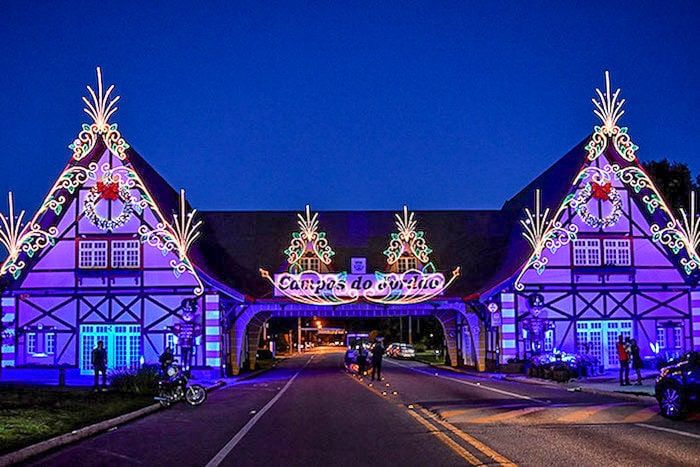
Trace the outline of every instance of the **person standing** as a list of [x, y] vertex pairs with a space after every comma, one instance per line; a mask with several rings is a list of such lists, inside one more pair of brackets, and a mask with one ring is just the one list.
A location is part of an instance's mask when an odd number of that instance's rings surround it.
[[366, 350], [362, 344], [359, 344], [358, 347], [357, 360], [358, 368], [358, 372], [360, 377], [364, 376], [366, 369], [367, 359], [367, 355]]
[[637, 378], [636, 385], [642, 385], [642, 379], [641, 370], [643, 366], [643, 362], [640, 355], [640, 350], [638, 345], [636, 339], [632, 339], [630, 349], [631, 350], [632, 366], [635, 371]]
[[106, 390], [107, 379], [106, 375], [107, 363], [107, 352], [104, 346], [104, 342], [101, 340], [97, 342], [97, 347], [92, 350], [91, 361], [94, 371], [94, 389], [99, 390], [99, 374], [102, 373], [102, 389]]
[[381, 341], [377, 341], [374, 346], [372, 350], [372, 373], [371, 380], [374, 381], [376, 376], [377, 381], [381, 381], [381, 371], [383, 355], [385, 351]]
[[621, 334], [616, 345], [616, 349], [618, 354], [618, 358], [620, 363], [619, 377], [621, 386], [630, 385], [629, 376], [629, 354], [626, 349], [623, 336]]
[[159, 360], [161, 367], [162, 372], [164, 375], [167, 373], [167, 369], [174, 361], [174, 355], [172, 351], [171, 347], [167, 346], [164, 352], [160, 355]]

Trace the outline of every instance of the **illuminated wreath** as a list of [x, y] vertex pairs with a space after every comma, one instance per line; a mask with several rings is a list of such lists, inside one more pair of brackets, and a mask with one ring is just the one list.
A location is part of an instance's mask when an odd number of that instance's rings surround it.
[[[575, 199], [572, 201], [572, 205], [575, 209], [577, 213], [586, 224], [594, 228], [604, 228], [614, 226], [618, 221], [622, 214], [622, 200], [618, 191], [608, 182], [603, 183], [591, 182], [586, 184]], [[603, 201], [609, 201], [612, 205], [612, 209], [608, 215], [601, 218], [596, 216], [591, 213], [588, 207], [588, 202], [592, 199]]]
[[[84, 200], [84, 215], [95, 226], [102, 230], [111, 231], [124, 225], [130, 219], [134, 212], [135, 208], [135, 201], [131, 194], [128, 186], [120, 181], [122, 180], [117, 176], [112, 177], [105, 175], [101, 181], [91, 188]], [[118, 216], [107, 219], [97, 214], [96, 209], [97, 203], [103, 199], [109, 201], [121, 201], [123, 205], [122, 211]]]

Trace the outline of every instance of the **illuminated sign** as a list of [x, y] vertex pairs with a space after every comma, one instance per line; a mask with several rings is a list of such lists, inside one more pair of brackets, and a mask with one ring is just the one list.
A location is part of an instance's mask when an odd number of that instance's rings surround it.
[[387, 250], [383, 252], [387, 259], [387, 271], [368, 274], [366, 257], [351, 257], [351, 275], [346, 272], [336, 273], [329, 272], [332, 257], [335, 253], [329, 246], [325, 232], [319, 231], [318, 213], [312, 214], [307, 204], [304, 215], [297, 214], [299, 231], [293, 233], [290, 245], [285, 251], [289, 268], [288, 272], [272, 274], [261, 268], [260, 274], [274, 286], [274, 297], [285, 297], [297, 302], [315, 305], [339, 305], [352, 303], [361, 300], [382, 304], [413, 304], [427, 301], [442, 294], [460, 276], [460, 267], [455, 268], [449, 276], [437, 271], [429, 256], [433, 251], [427, 244], [424, 233], [418, 230], [415, 215], [404, 205], [402, 215], [395, 214], [396, 232], [391, 233]]
[[338, 305], [356, 302], [361, 299], [371, 302], [386, 304], [407, 304], [424, 302], [442, 294], [459, 275], [459, 268], [455, 268], [449, 277], [439, 272], [426, 273], [416, 270], [410, 270], [404, 273], [386, 273], [376, 272], [372, 274], [322, 273], [307, 271], [299, 273], [283, 273], [270, 275], [268, 271], [261, 270], [262, 276], [270, 281], [274, 287], [274, 296], [285, 297], [301, 303], [324, 305]]

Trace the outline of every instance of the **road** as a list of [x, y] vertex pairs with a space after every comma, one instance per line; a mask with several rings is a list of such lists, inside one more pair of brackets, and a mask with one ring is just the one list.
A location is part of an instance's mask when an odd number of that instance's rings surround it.
[[233, 384], [212, 393], [203, 407], [192, 408], [182, 405], [168, 409], [34, 460], [33, 465], [69, 466], [82, 465], [251, 465], [378, 465], [424, 466], [498, 464], [539, 465], [700, 465], [700, 421], [670, 422], [658, 416], [654, 405], [568, 391], [543, 386], [486, 379], [433, 368], [417, 362], [385, 360], [384, 382], [378, 383], [350, 376], [342, 370], [342, 353], [326, 348], [288, 359], [258, 378]]

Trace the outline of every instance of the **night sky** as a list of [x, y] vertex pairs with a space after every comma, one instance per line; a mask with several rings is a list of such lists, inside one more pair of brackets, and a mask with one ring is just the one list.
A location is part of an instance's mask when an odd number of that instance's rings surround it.
[[67, 147], [88, 117], [81, 110], [86, 84], [94, 84], [97, 65], [122, 97], [115, 120], [127, 141], [175, 187], [185, 187], [192, 204], [201, 209], [302, 209], [306, 202], [316, 209], [399, 209], [404, 202], [414, 209], [496, 208], [585, 137], [596, 123], [590, 100], [608, 68], [627, 101], [621, 124], [629, 127], [641, 160], [667, 158], [688, 163], [694, 172], [700, 172], [700, 154], [697, 148], [700, 100], [700, 2], [630, 2], [626, 7], [610, 2], [496, 2], [199, 2], [132, 2], [26, 2], [3, 0], [0, 6], [0, 191], [15, 190], [18, 206], [34, 211], [71, 155]]

